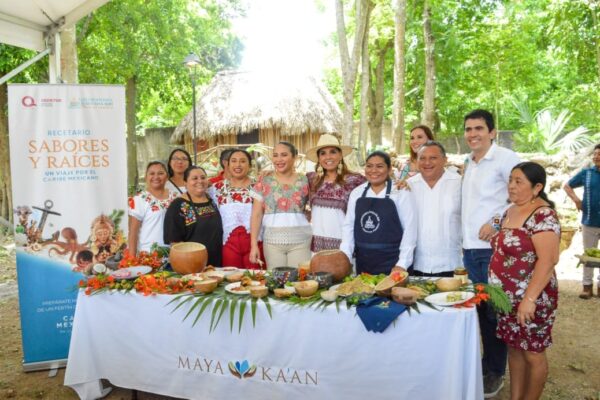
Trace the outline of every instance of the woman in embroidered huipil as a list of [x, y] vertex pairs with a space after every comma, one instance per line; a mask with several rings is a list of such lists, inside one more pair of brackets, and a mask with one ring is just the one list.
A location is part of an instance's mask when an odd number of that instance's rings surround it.
[[203, 244], [206, 248], [208, 253], [208, 265], [219, 267], [222, 266], [222, 238], [223, 232], [221, 218], [217, 207], [211, 199], [207, 192], [208, 184], [207, 174], [203, 168], [196, 166], [191, 166], [185, 171], [184, 176], [187, 191], [180, 197], [173, 200], [166, 212], [164, 226], [164, 241], [168, 244], [180, 242], [195, 242]]
[[163, 223], [166, 211], [172, 200], [177, 197], [177, 193], [169, 191], [165, 186], [167, 179], [167, 168], [162, 162], [154, 161], [147, 165], [145, 176], [146, 189], [135, 196], [129, 198], [129, 223], [128, 246], [129, 250], [132, 254], [141, 251], [149, 251], [153, 243], [160, 245], [164, 245], [163, 238]]
[[551, 332], [555, 318], [558, 299], [558, 284], [554, 268], [559, 258], [560, 224], [554, 206], [545, 193], [546, 173], [541, 165], [531, 162], [526, 162], [515, 165], [511, 172], [508, 186], [509, 198], [512, 204], [504, 214], [500, 231], [493, 236], [491, 243], [494, 251], [490, 263], [490, 283], [501, 283], [513, 306], [512, 312], [499, 314], [496, 335], [508, 344], [508, 362], [510, 368], [511, 398], [537, 399], [541, 396], [548, 373], [548, 366], [545, 349], [552, 344]]
[[[251, 248], [250, 233], [250, 222], [253, 199], [250, 192], [255, 182], [249, 175], [252, 159], [251, 155], [245, 150], [232, 150], [227, 159], [228, 178], [218, 182], [209, 188], [209, 193], [218, 206], [221, 215], [223, 227], [223, 239], [222, 262], [224, 266], [233, 266], [248, 269], [258, 269], [260, 265], [250, 262], [249, 257]], [[262, 243], [258, 242], [259, 249], [262, 249]]]
[[258, 244], [261, 230], [264, 227], [263, 240], [264, 255], [269, 269], [281, 266], [297, 267], [300, 263], [310, 259], [310, 241], [312, 234], [311, 228], [305, 214], [305, 210], [308, 198], [309, 187], [306, 175], [296, 172], [294, 166], [298, 152], [292, 144], [287, 142], [279, 142], [273, 149], [272, 161], [275, 171], [271, 174], [261, 176], [253, 189], [254, 200], [251, 221], [251, 244], [250, 261], [256, 263], [259, 258], [260, 252]]
[[315, 172], [306, 173], [310, 184], [310, 198], [312, 234], [311, 250], [315, 252], [332, 249], [339, 249], [342, 237], [342, 228], [345, 216], [349, 195], [353, 189], [366, 181], [362, 175], [350, 172], [344, 160], [345, 156], [351, 153], [352, 149], [350, 146], [341, 145], [335, 135], [325, 134], [320, 137], [317, 145], [307, 151], [306, 157], [316, 163]]

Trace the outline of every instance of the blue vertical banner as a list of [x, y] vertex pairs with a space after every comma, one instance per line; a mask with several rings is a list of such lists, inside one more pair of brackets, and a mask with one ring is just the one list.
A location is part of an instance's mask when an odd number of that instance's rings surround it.
[[124, 87], [111, 85], [27, 85], [15, 84], [8, 87], [9, 134], [16, 245], [17, 249], [17, 272], [25, 370], [45, 369], [63, 364], [67, 359], [79, 280], [97, 263], [101, 263], [121, 248], [126, 242], [127, 158], [126, 149], [125, 100]]

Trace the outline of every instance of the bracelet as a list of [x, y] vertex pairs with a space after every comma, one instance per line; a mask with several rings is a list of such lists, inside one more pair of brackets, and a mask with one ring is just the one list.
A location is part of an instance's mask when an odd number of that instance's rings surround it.
[[534, 303], [536, 302], [537, 301], [532, 298], [528, 296], [525, 298], [533, 303]]

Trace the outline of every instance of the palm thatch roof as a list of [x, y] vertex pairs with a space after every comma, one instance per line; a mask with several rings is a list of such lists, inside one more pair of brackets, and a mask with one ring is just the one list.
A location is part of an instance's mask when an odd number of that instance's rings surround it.
[[[330, 133], [340, 133], [342, 124], [342, 114], [334, 98], [324, 85], [313, 77], [292, 75], [285, 76], [263, 72], [233, 71], [224, 71], [217, 74], [198, 99], [196, 107], [197, 119], [197, 136], [206, 138], [218, 135], [226, 135], [250, 132], [255, 129], [277, 129], [284, 135], [300, 135], [307, 132]], [[185, 135], [191, 135], [193, 127], [193, 116], [191, 110], [176, 128], [171, 138], [172, 143], [181, 143]]]

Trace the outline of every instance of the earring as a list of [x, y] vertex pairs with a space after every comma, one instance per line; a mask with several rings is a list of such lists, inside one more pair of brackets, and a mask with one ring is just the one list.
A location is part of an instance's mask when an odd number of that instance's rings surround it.
[[343, 166], [341, 162], [339, 165], [338, 163], [337, 169], [337, 173], [338, 175], [342, 174], [343, 170]]
[[323, 167], [319, 164], [316, 169], [317, 174], [319, 175], [323, 175]]

